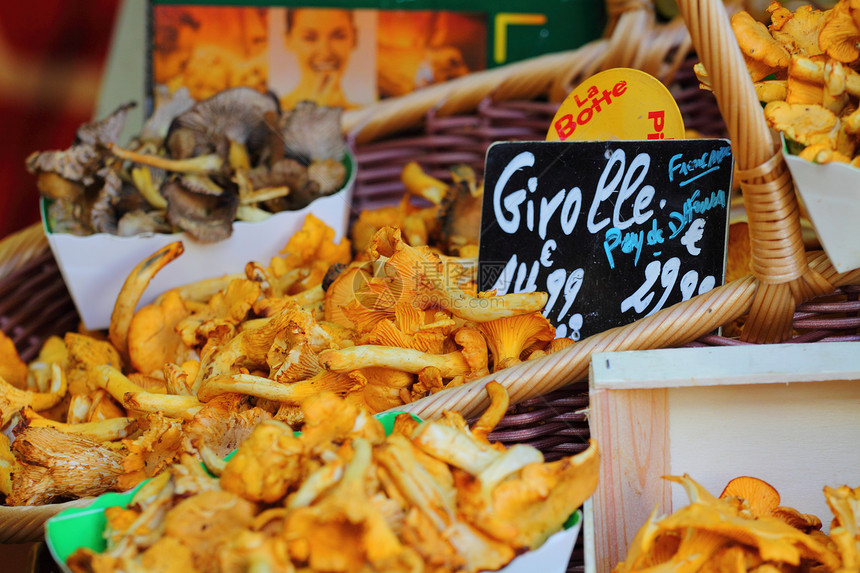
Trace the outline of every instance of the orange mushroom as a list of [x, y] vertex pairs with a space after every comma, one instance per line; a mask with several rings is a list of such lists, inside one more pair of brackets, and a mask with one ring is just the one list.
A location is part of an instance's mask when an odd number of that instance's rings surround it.
[[531, 345], [537, 342], [549, 342], [555, 338], [555, 329], [539, 311], [534, 313], [498, 319], [490, 322], [479, 323], [476, 327], [485, 337], [494, 358], [494, 372], [520, 362], [522, 352]]
[[22, 389], [26, 387], [28, 369], [26, 364], [20, 358], [13, 342], [7, 335], [0, 330], [0, 377], [13, 386]]
[[743, 54], [753, 81], [759, 81], [777, 70], [784, 69], [788, 66], [790, 55], [780, 42], [774, 39], [764, 25], [754, 20], [750, 14], [744, 11], [739, 11], [731, 19], [731, 25]]
[[791, 54], [802, 54], [808, 56], [816, 56], [824, 52], [819, 45], [819, 35], [827, 20], [828, 14], [809, 5], [798, 7], [794, 13], [789, 16], [784, 14], [785, 8], [779, 7], [775, 1], [768, 10], [771, 14], [774, 22], [770, 27], [772, 36]]
[[770, 515], [779, 506], [780, 496], [776, 489], [765, 481], [757, 478], [746, 476], [741, 476], [730, 481], [720, 495], [720, 499], [733, 498], [744, 500], [748, 505], [754, 517], [762, 517]]
[[843, 63], [852, 63], [860, 57], [860, 50], [858, 50], [858, 42], [860, 42], [860, 29], [852, 15], [852, 11], [847, 1], [841, 1], [831, 10], [827, 21], [820, 32], [818, 40], [821, 49], [830, 57]]
[[165, 363], [181, 363], [197, 356], [192, 348], [188, 347], [176, 330], [177, 325], [187, 317], [189, 313], [178, 293], [171, 292], [164, 297], [160, 304], [147, 305], [134, 315], [129, 325], [127, 341], [130, 362], [138, 371], [147, 374], [161, 371]]

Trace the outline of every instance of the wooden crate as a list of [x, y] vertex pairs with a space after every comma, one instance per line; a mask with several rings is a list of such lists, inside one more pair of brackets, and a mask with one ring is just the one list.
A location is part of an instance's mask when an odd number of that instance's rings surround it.
[[673, 349], [594, 354], [590, 370], [590, 426], [602, 452], [601, 473], [598, 489], [593, 498], [593, 521], [588, 514], [585, 524], [586, 549], [592, 544], [594, 554], [588, 569], [607, 573], [626, 555], [628, 544], [656, 505], [664, 515], [688, 503], [681, 487], [662, 480], [660, 476], [688, 474], [717, 496], [730, 479], [743, 475], [756, 476], [772, 484], [782, 495], [782, 504], [819, 516], [827, 529], [831, 516], [822, 492], [823, 486], [860, 485], [860, 342], [825, 343]]

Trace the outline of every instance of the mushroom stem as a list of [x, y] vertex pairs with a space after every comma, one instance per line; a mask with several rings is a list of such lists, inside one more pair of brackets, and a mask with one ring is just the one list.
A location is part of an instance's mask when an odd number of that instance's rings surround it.
[[75, 434], [99, 442], [118, 440], [128, 437], [137, 427], [136, 420], [129, 417], [113, 418], [91, 422], [73, 424], [59, 422], [36, 415], [32, 410], [25, 410], [23, 414], [22, 427], [44, 428], [49, 427], [68, 434]]
[[188, 420], [192, 419], [204, 406], [199, 400], [192, 396], [159, 394], [148, 392], [133, 391], [125, 393], [122, 400], [123, 405], [128, 409], [142, 412], [159, 413], [163, 416]]
[[167, 294], [172, 291], [176, 291], [184, 301], [206, 302], [215, 294], [227, 288], [234, 279], [241, 279], [246, 277], [245, 273], [234, 273], [215, 278], [205, 279], [184, 285], [164, 292], [156, 299], [155, 304], [160, 305]]
[[346, 393], [356, 385], [355, 381], [345, 375], [334, 375], [330, 373], [323, 373], [312, 378], [299, 382], [286, 384], [279, 383], [267, 378], [246, 374], [237, 374], [220, 376], [208, 379], [204, 382], [198, 394], [198, 398], [205, 402], [223, 393], [237, 393], [250, 395], [279, 402], [298, 405], [306, 399], [326, 391], [342, 394]]
[[461, 352], [458, 351], [440, 355], [427, 353], [416, 350], [396, 347], [369, 345], [360, 345], [337, 350], [326, 350], [321, 353], [319, 359], [325, 369], [336, 372], [344, 372], [377, 366], [416, 374], [428, 367], [437, 367], [443, 377], [448, 378], [469, 374], [469, 367]]
[[504, 416], [509, 406], [510, 402], [509, 396], [505, 388], [500, 384], [492, 380], [484, 387], [490, 399], [490, 405], [475, 423], [472, 428], [472, 433], [477, 437], [486, 440], [488, 435], [494, 429]]
[[132, 180], [135, 186], [141, 194], [152, 207], [156, 209], [167, 209], [167, 201], [159, 192], [157, 187], [153, 183], [151, 172], [147, 167], [136, 167], [131, 169]]
[[402, 171], [401, 178], [402, 182], [408, 193], [424, 198], [434, 204], [439, 205], [444, 197], [448, 189], [448, 185], [440, 180], [425, 173], [417, 162], [412, 161], [405, 166]]
[[181, 255], [185, 251], [182, 242], [177, 241], [163, 247], [139, 263], [128, 276], [117, 298], [111, 317], [109, 329], [109, 339], [124, 358], [128, 358], [128, 331], [137, 305], [152, 278], [167, 264]]
[[53, 364], [52, 369], [52, 381], [50, 392], [45, 393], [22, 390], [11, 385], [0, 376], [0, 429], [6, 425], [15, 413], [28, 406], [36, 411], [45, 410], [54, 406], [65, 396], [67, 387], [64, 374], [58, 364]]
[[188, 173], [208, 173], [220, 171], [223, 164], [221, 157], [216, 154], [198, 156], [193, 158], [177, 160], [159, 156], [146, 154], [124, 149], [113, 144], [108, 144], [108, 150], [116, 157], [136, 163], [175, 172]]
[[300, 292], [292, 296], [292, 299], [300, 306], [305, 307], [313, 305], [324, 300], [325, 294], [321, 285], [315, 286]]
[[108, 365], [100, 365], [93, 368], [94, 380], [97, 386], [104, 389], [115, 399], [123, 405], [126, 393], [146, 393], [145, 389], [135, 384], [118, 370]]

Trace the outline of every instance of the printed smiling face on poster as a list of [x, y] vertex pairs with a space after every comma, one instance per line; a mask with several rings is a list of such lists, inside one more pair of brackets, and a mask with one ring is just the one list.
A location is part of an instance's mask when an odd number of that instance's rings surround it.
[[636, 69], [611, 69], [596, 75], [579, 85], [560, 106], [544, 142], [496, 143], [488, 150], [479, 259], [479, 290], [495, 289], [498, 293], [544, 291], [550, 296], [543, 313], [555, 325], [557, 335], [578, 339], [631, 322], [709, 290], [723, 282], [728, 221], [728, 202], [733, 167], [730, 144], [725, 140], [684, 140], [684, 127], [678, 107], [668, 90], [656, 79]]

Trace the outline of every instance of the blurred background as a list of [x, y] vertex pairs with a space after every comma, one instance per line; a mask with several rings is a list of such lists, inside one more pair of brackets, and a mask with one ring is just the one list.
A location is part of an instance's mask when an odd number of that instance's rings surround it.
[[120, 0], [29, 0], [25, 2], [0, 2], [0, 239], [39, 220], [38, 196], [34, 177], [25, 170], [25, 159], [32, 151], [64, 148], [72, 144], [77, 126], [93, 117], [113, 26]]

